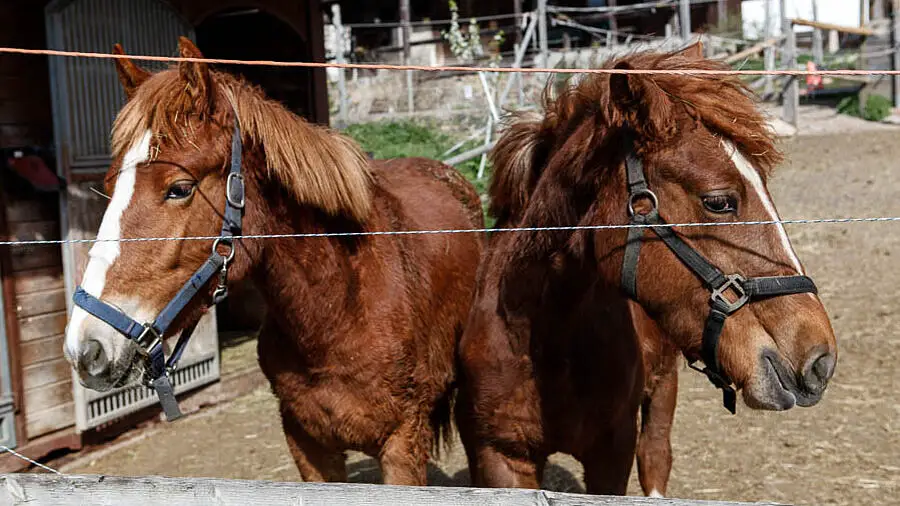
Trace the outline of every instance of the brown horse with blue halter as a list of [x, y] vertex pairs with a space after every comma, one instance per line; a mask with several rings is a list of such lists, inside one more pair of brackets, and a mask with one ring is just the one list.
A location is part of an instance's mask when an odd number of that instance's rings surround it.
[[[481, 233], [389, 235], [412, 230], [483, 229], [482, 205], [472, 185], [456, 170], [437, 161], [418, 158], [373, 161], [347, 136], [308, 122], [245, 81], [192, 60], [152, 75], [126, 59], [117, 59], [117, 69], [128, 99], [117, 117], [112, 131], [113, 159], [105, 184], [110, 197], [67, 328], [65, 352], [82, 384], [100, 391], [144, 380], [156, 390], [170, 419], [179, 416], [166, 370], [174, 366], [194, 324], [236, 284], [251, 280], [265, 297], [266, 319], [258, 338], [259, 364], [277, 398], [287, 445], [305, 481], [346, 481], [345, 453], [352, 449], [379, 459], [385, 483], [425, 485], [428, 460], [449, 432], [454, 391], [456, 346], [474, 294], [475, 270], [483, 248]], [[201, 52], [187, 39], [180, 39], [181, 57], [203, 59]], [[181, 332], [167, 360], [163, 346]]]

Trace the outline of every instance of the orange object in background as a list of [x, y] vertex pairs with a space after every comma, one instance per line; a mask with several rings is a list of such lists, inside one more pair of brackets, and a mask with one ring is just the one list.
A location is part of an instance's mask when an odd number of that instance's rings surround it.
[[[807, 87], [807, 91], [810, 91], [824, 88], [823, 79], [823, 75], [807, 75], [806, 78]], [[808, 61], [806, 65], [806, 69], [811, 72], [817, 70], [816, 64], [812, 61]]]

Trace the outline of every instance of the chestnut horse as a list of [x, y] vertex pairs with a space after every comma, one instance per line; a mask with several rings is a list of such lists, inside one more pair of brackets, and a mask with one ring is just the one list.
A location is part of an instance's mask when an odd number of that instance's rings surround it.
[[[468, 229], [484, 227], [479, 198], [473, 187], [453, 168], [428, 159], [401, 159], [369, 162], [358, 146], [348, 138], [306, 122], [243, 81], [197, 62], [182, 62], [175, 68], [152, 74], [121, 58], [116, 66], [129, 99], [115, 120], [112, 135], [114, 159], [105, 181], [111, 200], [97, 236], [101, 238], [216, 236], [223, 221], [222, 209], [232, 205], [234, 184], [227, 168], [236, 161], [244, 180], [243, 231], [245, 235], [314, 233], [346, 235], [308, 238], [236, 239], [227, 272], [227, 286], [252, 279], [266, 298], [267, 316], [258, 341], [259, 363], [278, 399], [287, 444], [305, 481], [346, 481], [345, 450], [359, 450], [379, 459], [386, 483], [425, 485], [428, 455], [450, 428], [456, 347], [472, 300], [483, 238], [480, 234], [370, 236], [345, 234], [420, 229]], [[142, 323], [160, 312], [210, 253], [210, 240], [153, 242], [98, 242], [91, 250], [82, 291]], [[78, 303], [67, 326], [65, 353], [85, 386], [100, 391], [138, 380], [149, 365], [140, 347]], [[205, 285], [169, 328], [168, 336], [191, 325], [212, 303], [215, 283]], [[187, 39], [179, 40], [182, 57], [203, 58], [199, 50]]]
[[[669, 399], [671, 406], [649, 404], [648, 421], [674, 410], [674, 395], [656, 389], [674, 385], [675, 376], [648, 383], [648, 366], [664, 373], [675, 368], [664, 363], [680, 351], [692, 362], [702, 358], [707, 375], [725, 394], [726, 404], [738, 388], [746, 405], [755, 409], [781, 410], [818, 403], [833, 372], [838, 351], [830, 321], [781, 224], [757, 226], [666, 227], [666, 223], [778, 220], [766, 186], [767, 177], [780, 160], [773, 136], [745, 86], [734, 77], [667, 74], [595, 74], [553, 96], [546, 94], [542, 119], [516, 121], [498, 142], [494, 180], [491, 187], [492, 211], [502, 225], [527, 229], [494, 236], [479, 269], [477, 294], [461, 341], [457, 421], [476, 486], [539, 488], [546, 457], [555, 452], [569, 453], [583, 463], [589, 493], [624, 494], [635, 455], [638, 409], [647, 398]], [[687, 53], [637, 53], [605, 63], [611, 69], [720, 70], [729, 67]], [[627, 230], [599, 227], [607, 224], [644, 226]]]

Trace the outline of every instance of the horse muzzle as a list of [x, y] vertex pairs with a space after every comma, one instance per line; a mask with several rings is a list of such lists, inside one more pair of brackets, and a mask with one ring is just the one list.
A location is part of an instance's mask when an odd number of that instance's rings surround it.
[[828, 383], [834, 372], [836, 360], [834, 354], [818, 349], [810, 353], [800, 371], [793, 371], [779, 353], [770, 348], [766, 348], [761, 352], [756, 373], [743, 390], [744, 401], [750, 408], [779, 411], [790, 409], [795, 406], [806, 407], [814, 406], [821, 400]]

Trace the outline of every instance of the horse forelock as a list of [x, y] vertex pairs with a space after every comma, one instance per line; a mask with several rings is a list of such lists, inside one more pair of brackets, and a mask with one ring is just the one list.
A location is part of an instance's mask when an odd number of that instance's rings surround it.
[[290, 111], [280, 104], [265, 97], [260, 89], [223, 72], [210, 71], [214, 91], [207, 104], [200, 104], [188, 92], [175, 68], [156, 73], [144, 82], [120, 111], [113, 125], [111, 142], [114, 156], [124, 153], [149, 129], [154, 135], [154, 152], [168, 148], [196, 147], [195, 128], [203, 122], [213, 122], [230, 130], [236, 115], [246, 145], [262, 148], [266, 167], [245, 167], [245, 170], [266, 170], [268, 179], [284, 187], [298, 202], [313, 206], [333, 215], [341, 214], [360, 221], [365, 221], [371, 208], [372, 194], [369, 162], [360, 147], [350, 138], [322, 126], [312, 124]]

